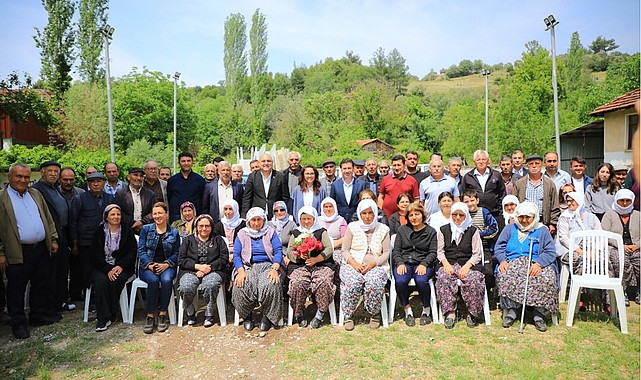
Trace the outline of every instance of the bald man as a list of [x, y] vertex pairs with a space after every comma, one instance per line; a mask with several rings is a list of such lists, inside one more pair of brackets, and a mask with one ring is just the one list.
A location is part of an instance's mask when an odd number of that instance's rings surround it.
[[270, 154], [266, 153], [259, 157], [260, 170], [250, 173], [247, 179], [243, 195], [241, 216], [244, 218], [248, 210], [253, 207], [259, 207], [265, 209], [269, 220], [273, 215], [273, 204], [278, 201], [282, 201], [287, 204], [290, 199], [288, 181], [287, 177], [283, 173], [273, 169], [273, 159]]

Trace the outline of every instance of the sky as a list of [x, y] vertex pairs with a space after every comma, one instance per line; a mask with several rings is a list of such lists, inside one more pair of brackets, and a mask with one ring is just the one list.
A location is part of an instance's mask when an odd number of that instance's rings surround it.
[[[359, 55], [365, 65], [380, 46], [388, 52], [395, 48], [404, 56], [412, 74], [421, 78], [432, 69], [438, 71], [466, 59], [479, 59], [488, 64], [512, 62], [520, 58], [527, 41], [536, 40], [545, 48], [551, 49], [550, 32], [546, 32], [543, 19], [552, 13], [559, 22], [555, 29], [557, 54], [567, 53], [573, 31], [578, 31], [585, 48], [599, 35], [616, 41], [621, 52], [633, 54], [640, 51], [640, 2], [636, 0], [564, 0], [516, 1], [379, 0], [361, 1], [339, 0], [224, 0], [110, 0], [107, 22], [116, 29], [110, 49], [112, 78], [128, 74], [135, 67], [172, 74], [177, 71], [183, 74], [180, 79], [187, 86], [216, 84], [224, 79], [223, 52], [224, 22], [231, 13], [240, 13], [245, 17], [248, 34], [254, 12], [258, 7], [266, 18], [268, 26], [268, 71], [290, 74], [295, 65], [311, 65], [331, 57], [339, 60], [348, 49]], [[37, 79], [40, 69], [40, 56], [32, 36], [47, 24], [47, 15], [40, 0], [0, 0], [2, 23], [0, 30], [0, 78], [4, 78], [13, 71], [25, 72]]]

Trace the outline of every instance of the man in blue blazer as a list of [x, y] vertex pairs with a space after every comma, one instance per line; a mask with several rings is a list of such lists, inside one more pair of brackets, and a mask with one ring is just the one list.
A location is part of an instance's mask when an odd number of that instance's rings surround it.
[[354, 162], [349, 158], [345, 158], [340, 163], [342, 178], [335, 181], [332, 185], [330, 193], [330, 197], [334, 199], [337, 205], [339, 215], [349, 222], [357, 208], [360, 192], [367, 189], [368, 187], [367, 183], [353, 176]]
[[220, 212], [222, 203], [227, 199], [232, 198], [238, 203], [240, 209], [242, 206], [242, 200], [244, 188], [242, 182], [231, 181], [231, 164], [226, 161], [220, 161], [218, 165], [218, 176], [212, 181], [206, 185], [202, 200], [202, 204], [203, 210], [198, 210], [199, 212], [210, 215], [214, 221], [218, 221], [222, 216]]

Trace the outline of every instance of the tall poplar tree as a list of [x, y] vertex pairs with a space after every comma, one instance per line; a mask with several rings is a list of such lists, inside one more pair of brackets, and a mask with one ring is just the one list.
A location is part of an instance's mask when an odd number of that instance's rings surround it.
[[235, 110], [241, 102], [242, 98], [242, 87], [247, 78], [247, 60], [245, 50], [247, 40], [246, 33], [246, 24], [243, 14], [237, 13], [227, 17], [224, 26], [224, 59], [226, 96]]
[[79, 17], [77, 43], [79, 53], [78, 57], [80, 60], [78, 67], [78, 72], [83, 80], [94, 83], [104, 79], [105, 75], [105, 70], [102, 66], [103, 61], [101, 57], [104, 41], [101, 30], [107, 22], [108, 0], [80, 0], [79, 11]]
[[255, 145], [259, 146], [267, 140], [264, 125], [262, 119], [265, 110], [267, 98], [266, 85], [267, 62], [268, 54], [266, 49], [268, 40], [266, 18], [257, 8], [252, 18], [252, 25], [250, 31], [250, 53], [249, 57], [251, 76], [251, 83], [250, 92], [254, 113], [254, 126], [253, 130], [254, 134]]
[[72, 79], [70, 75], [71, 68], [74, 60], [74, 47], [75, 33], [73, 29], [72, 19], [75, 11], [75, 4], [70, 0], [42, 0], [43, 5], [48, 14], [48, 22], [42, 31], [35, 27], [37, 35], [33, 37], [36, 43], [36, 47], [40, 49], [41, 61], [42, 65], [41, 70], [41, 77], [44, 81], [46, 87], [54, 92], [58, 99], [61, 99], [64, 94], [71, 84]]
[[567, 57], [568, 80], [567, 89], [570, 94], [581, 88], [583, 83], [582, 74], [585, 50], [580, 41], [579, 33], [575, 31], [572, 35], [571, 42]]

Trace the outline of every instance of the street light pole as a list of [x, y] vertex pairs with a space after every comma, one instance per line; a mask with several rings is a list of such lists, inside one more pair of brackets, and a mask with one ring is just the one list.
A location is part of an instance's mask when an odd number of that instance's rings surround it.
[[550, 30], [551, 34], [552, 62], [552, 79], [554, 102], [555, 133], [556, 151], [559, 157], [559, 162], [561, 158], [560, 133], [559, 128], [558, 101], [557, 79], [556, 66], [555, 34], [554, 27], [560, 23], [555, 19], [553, 15], [549, 15], [548, 17], [543, 20], [547, 27], [546, 31]]
[[490, 71], [488, 70], [482, 69], [481, 72], [482, 74], [485, 78], [485, 151], [488, 152], [489, 150], [489, 138], [488, 117], [488, 84], [488, 80], [490, 75]]
[[114, 28], [107, 24], [101, 31], [104, 37], [105, 52], [106, 66], [106, 74], [108, 109], [108, 119], [109, 127], [110, 143], [111, 161], [115, 163], [115, 154], [114, 131], [113, 123], [112, 100], [111, 94], [110, 71], [109, 44], [109, 40], [113, 38]]
[[173, 173], [176, 173], [176, 162], [177, 140], [177, 81], [182, 73], [176, 72], [173, 77], [174, 81], [174, 121], [173, 128], [174, 126], [173, 156]]

